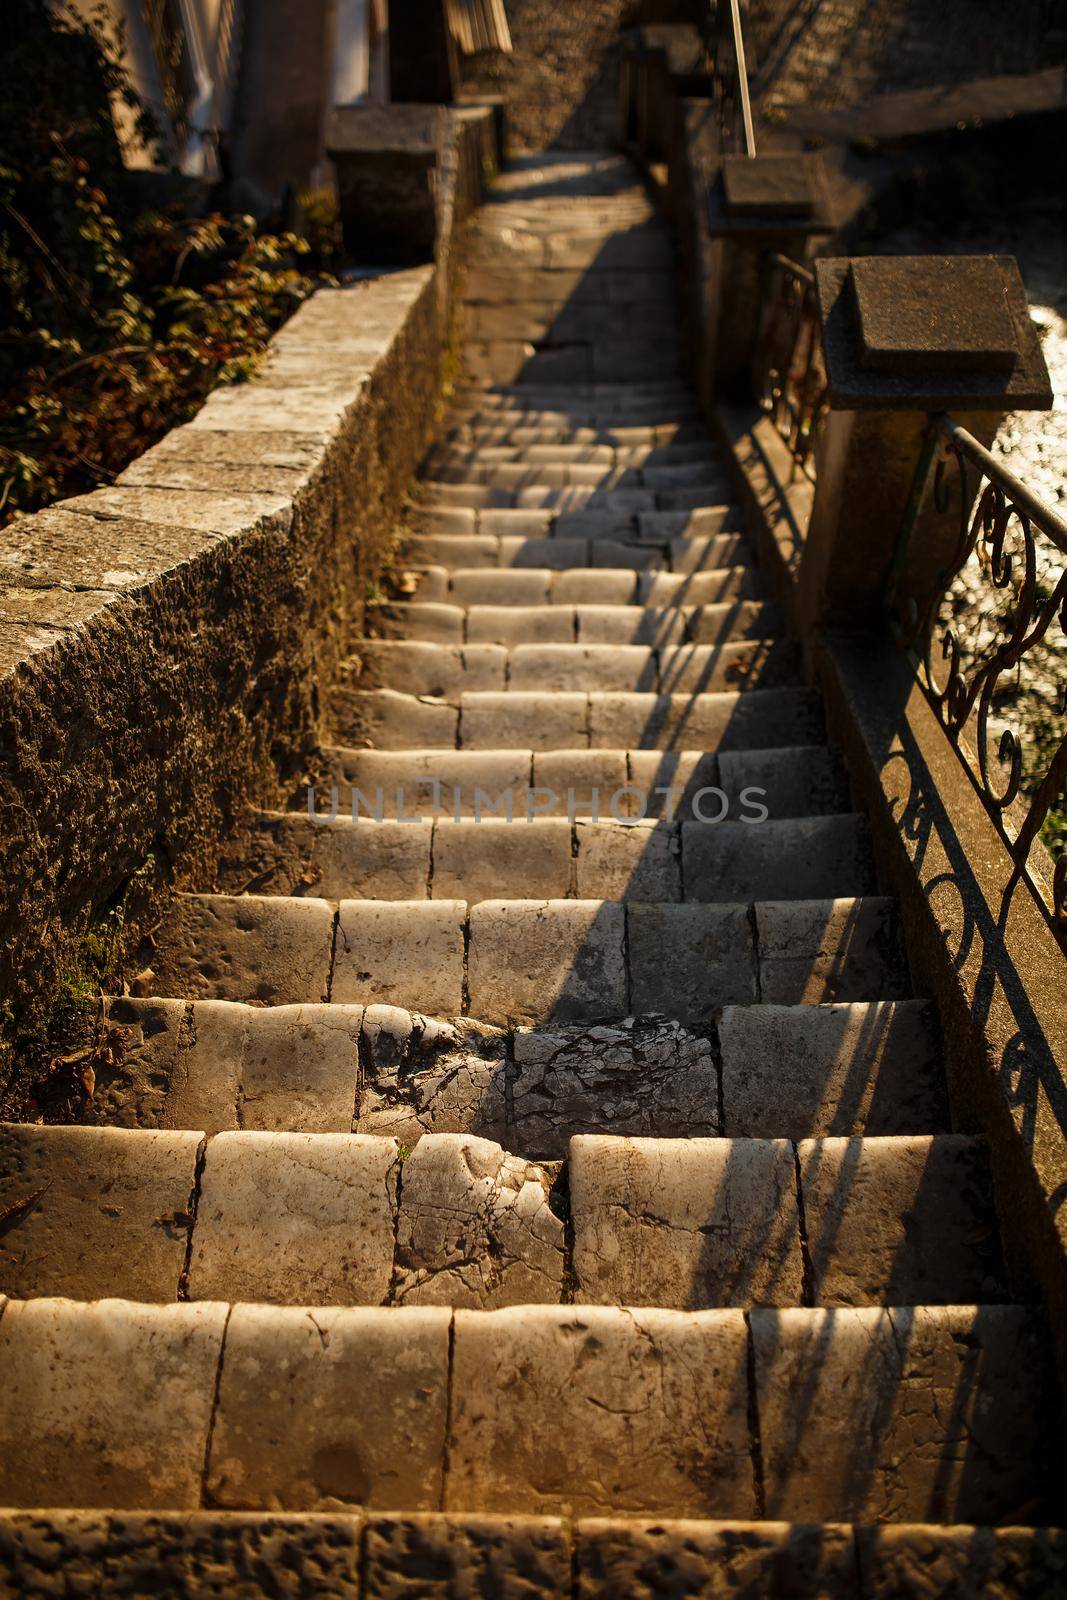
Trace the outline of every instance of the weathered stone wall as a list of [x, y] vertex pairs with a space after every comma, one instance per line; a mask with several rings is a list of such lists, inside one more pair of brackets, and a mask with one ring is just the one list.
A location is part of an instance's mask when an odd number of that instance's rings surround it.
[[[322, 734], [328, 687], [360, 626], [363, 600], [391, 547], [398, 514], [433, 420], [450, 336], [452, 250], [443, 236], [439, 264], [319, 292], [278, 332], [260, 372], [248, 384], [215, 390], [199, 414], [131, 465], [114, 486], [60, 504], [8, 527], [0, 540], [0, 997], [18, 1005], [53, 985], [74, 942], [140, 872], [157, 888], [210, 879], [221, 843], [246, 805], [270, 798], [309, 761]], [[470, 206], [470, 161], [452, 152], [443, 172], [442, 221], [447, 234]], [[458, 140], [480, 146], [488, 116], [453, 118]], [[462, 196], [454, 193], [460, 171], [469, 174]]]
[[509, 146], [516, 152], [552, 149], [599, 149], [615, 147], [619, 137], [619, 30], [641, 21], [691, 21], [700, 9], [684, 0], [643, 3], [639, 0], [578, 0], [563, 6], [552, 0], [505, 0], [514, 49], [513, 54], [476, 58], [467, 66], [469, 82], [481, 90], [505, 95]]

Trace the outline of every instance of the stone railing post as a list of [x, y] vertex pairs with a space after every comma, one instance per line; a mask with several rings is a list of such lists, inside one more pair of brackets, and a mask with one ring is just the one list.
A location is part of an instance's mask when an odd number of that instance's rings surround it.
[[326, 149], [336, 168], [345, 251], [364, 264], [412, 265], [433, 260], [436, 234], [435, 174], [442, 140], [445, 111], [439, 105], [405, 104], [382, 106], [370, 104], [333, 107], [327, 120]]
[[947, 410], [984, 445], [990, 444], [1005, 413], [1015, 409], [1049, 409], [1052, 393], [1037, 334], [1029, 315], [1025, 290], [1013, 257], [831, 257], [814, 263], [830, 406], [815, 453], [815, 494], [799, 578], [799, 609], [801, 626], [859, 627], [885, 609], [906, 513], [911, 527], [904, 569], [898, 572], [898, 600], [913, 599], [921, 614], [950, 562], [960, 536], [959, 484], [940, 510], [928, 490], [917, 504], [910, 503], [931, 414]]
[[725, 155], [710, 188], [707, 201], [707, 222], [710, 239], [704, 306], [707, 369], [716, 399], [751, 399], [751, 368], [758, 332], [763, 261], [768, 252], [782, 254], [802, 264], [807, 258], [812, 237], [831, 231], [820, 158], [804, 154], [770, 154], [757, 156]]

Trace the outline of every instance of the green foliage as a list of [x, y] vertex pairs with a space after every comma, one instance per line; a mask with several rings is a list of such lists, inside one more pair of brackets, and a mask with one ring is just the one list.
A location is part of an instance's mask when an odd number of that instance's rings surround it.
[[18, 1008], [8, 1000], [0, 1004], [0, 1085], [11, 1085], [13, 1097], [2, 1109], [24, 1120], [70, 1120], [86, 1096], [92, 1096], [96, 1066], [113, 1056], [120, 1043], [113, 1029], [100, 1030], [96, 1027], [103, 992], [113, 985], [137, 938], [137, 929], [153, 890], [158, 862], [150, 852], [109, 903], [89, 912], [82, 930], [70, 933], [63, 947], [60, 966], [54, 982], [31, 1005]]
[[250, 216], [190, 216], [181, 199], [160, 209], [145, 209], [143, 182], [123, 166], [111, 110], [114, 100], [129, 106], [144, 139], [152, 138], [150, 121], [131, 89], [100, 16], [88, 20], [44, 0], [8, 0], [5, 19], [10, 29], [4, 97], [0, 97], [0, 509], [8, 517], [109, 480], [167, 429], [192, 415], [214, 385], [246, 376], [274, 330], [315, 286], [314, 272], [337, 264], [336, 226], [331, 234], [328, 197], [318, 196], [308, 212], [314, 238], [262, 232]]

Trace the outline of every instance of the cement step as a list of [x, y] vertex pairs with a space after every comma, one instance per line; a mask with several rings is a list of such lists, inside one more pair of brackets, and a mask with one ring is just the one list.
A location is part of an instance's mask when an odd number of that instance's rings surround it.
[[412, 1147], [424, 1133], [469, 1133], [491, 1139], [531, 1160], [562, 1160], [572, 1136], [579, 1133], [686, 1138], [721, 1134], [752, 1138], [880, 1136], [945, 1132], [949, 1125], [937, 1030], [930, 1007], [921, 1001], [782, 1006], [730, 1006], [698, 1036], [661, 1017], [507, 1030], [470, 1019], [431, 1020], [417, 1012], [386, 1005], [256, 1006], [232, 1002], [120, 997], [107, 1000], [105, 1022], [119, 1046], [98, 1068], [95, 1091], [83, 1114], [93, 1125], [179, 1129], [377, 1133]]
[[1062, 1589], [1067, 1568], [1067, 1532], [1054, 1528], [907, 1525], [791, 1524], [632, 1517], [580, 1518], [399, 1512], [357, 1513], [125, 1512], [45, 1511], [0, 1513], [0, 1586], [33, 1599], [55, 1593], [57, 1576], [74, 1574], [91, 1584], [97, 1564], [105, 1565], [113, 1595], [140, 1595], [149, 1581], [166, 1595], [240, 1595], [241, 1600], [275, 1600], [278, 1593], [298, 1593], [306, 1573], [314, 1573], [318, 1594], [345, 1600], [373, 1600], [414, 1592], [423, 1600], [498, 1600], [515, 1595], [543, 1600], [656, 1600], [668, 1593], [658, 1574], [679, 1575], [687, 1595], [787, 1596], [800, 1600], [892, 1600], [924, 1594], [975, 1595], [969, 1573], [981, 1572], [992, 1593], [1043, 1600]]
[[[330, 747], [324, 752], [327, 766], [311, 802], [317, 813], [329, 814], [333, 800], [331, 785], [337, 785], [340, 814], [368, 815], [387, 805], [397, 814], [454, 817], [485, 815], [503, 791], [537, 788], [540, 814], [588, 818], [617, 816], [693, 820], [693, 797], [702, 788], [720, 788], [728, 817], [740, 817], [744, 790], [755, 788], [771, 819], [816, 817], [847, 810], [847, 791], [838, 759], [823, 745], [779, 749], [663, 752], [621, 749], [497, 750], [411, 749], [392, 751]], [[296, 809], [308, 807], [306, 788], [295, 797]], [[716, 798], [705, 795], [699, 802], [706, 815]]]
[[596, 1306], [524, 1306], [489, 1312], [438, 1307], [286, 1307], [219, 1303], [148, 1305], [116, 1299], [84, 1303], [45, 1298], [7, 1303], [0, 1318], [0, 1406], [4, 1436], [21, 1440], [21, 1450], [0, 1455], [0, 1499], [9, 1507], [331, 1512], [344, 1508], [580, 1517], [632, 1515], [758, 1520], [1018, 1523], [1024, 1514], [1038, 1521], [1050, 1495], [1054, 1421], [1039, 1314], [1020, 1306], [720, 1310], [693, 1312]]
[[370, 638], [417, 641], [455, 646], [487, 643], [508, 646], [536, 644], [644, 645], [666, 649], [684, 644], [722, 645], [733, 639], [768, 639], [785, 631], [781, 610], [768, 601], [722, 602], [716, 605], [651, 608], [628, 604], [548, 605], [514, 606], [496, 604], [465, 606], [444, 602], [397, 602], [371, 606], [365, 613], [365, 631]]
[[577, 749], [698, 750], [708, 751], [780, 748], [794, 740], [816, 743], [822, 734], [821, 700], [813, 690], [793, 687], [659, 695], [652, 692], [569, 692], [546, 695], [537, 692], [495, 691], [464, 692], [454, 702], [384, 689], [364, 691], [338, 686], [329, 699], [335, 736], [340, 742], [396, 750], [427, 746], [485, 751], [533, 747], [544, 751]]
[[[342, 812], [331, 822], [328, 808], [317, 822], [306, 814], [261, 813], [242, 836], [239, 849], [216, 876], [219, 888], [277, 895], [313, 894], [326, 899], [408, 900], [465, 898], [468, 903], [500, 898], [587, 899], [595, 894], [613, 900], [710, 902], [742, 898], [823, 899], [862, 895], [875, 887], [865, 820], [848, 814], [756, 822], [755, 802], [747, 802], [748, 820], [660, 822], [625, 819], [621, 796], [614, 806], [623, 821], [611, 818], [612, 796], [604, 796], [604, 820], [536, 816], [537, 796], [525, 783], [520, 788], [483, 794], [484, 807], [478, 820], [414, 819], [399, 811], [395, 796], [366, 795], [356, 820]], [[711, 819], [725, 808], [721, 794], [712, 793], [698, 797], [697, 807]]]
[[398, 1005], [442, 1016], [466, 1014], [493, 1023], [595, 1020], [656, 1013], [702, 1030], [727, 1005], [906, 998], [908, 981], [898, 949], [893, 902], [877, 897], [747, 903], [649, 903], [586, 899], [489, 899], [469, 905], [465, 898], [408, 901], [348, 900], [251, 895], [187, 894], [178, 897], [155, 937], [150, 964], [140, 979], [146, 993], [185, 999], [219, 999], [271, 1005], [325, 1002]]
[[515, 1305], [599, 1304], [697, 1311], [724, 1307], [976, 1304], [1004, 1299], [1003, 1267], [984, 1144], [963, 1135], [811, 1140], [574, 1136], [563, 1163], [533, 1163], [471, 1134], [425, 1134], [411, 1151], [395, 1138], [347, 1134], [237, 1131], [213, 1134], [91, 1127], [41, 1127], [0, 1124], [0, 1210], [11, 1218], [0, 1241], [0, 1289], [17, 1299], [57, 1296], [86, 1301], [113, 1296], [146, 1302], [236, 1299], [274, 1305], [434, 1305], [489, 1310]]
[[735, 640], [716, 645], [682, 643], [661, 646], [571, 642], [519, 644], [510, 649], [498, 644], [474, 642], [452, 645], [416, 640], [376, 640], [360, 641], [358, 654], [349, 661], [344, 681], [363, 691], [388, 687], [400, 693], [454, 700], [472, 691], [564, 693], [580, 686], [591, 692], [614, 691], [680, 694], [801, 684], [802, 676], [799, 647], [789, 641], [772, 639]]

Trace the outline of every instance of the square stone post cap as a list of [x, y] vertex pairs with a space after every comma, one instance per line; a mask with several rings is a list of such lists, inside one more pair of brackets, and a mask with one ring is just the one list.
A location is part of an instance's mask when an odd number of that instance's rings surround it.
[[1014, 409], [1048, 409], [1052, 402], [1051, 386], [1036, 330], [1030, 318], [1025, 290], [1015, 260], [1008, 256], [874, 256], [861, 258], [827, 258], [814, 262], [830, 402], [832, 409], [1008, 411]]
[[750, 157], [743, 155], [724, 155], [708, 196], [708, 219], [711, 235], [735, 237], [790, 234], [805, 236], [831, 232], [822, 163], [817, 155], [801, 153], [775, 153]]
[[348, 155], [379, 153], [419, 155], [432, 158], [436, 156], [443, 113], [441, 105], [409, 103], [332, 106], [327, 118], [325, 145], [328, 154], [333, 160]]

